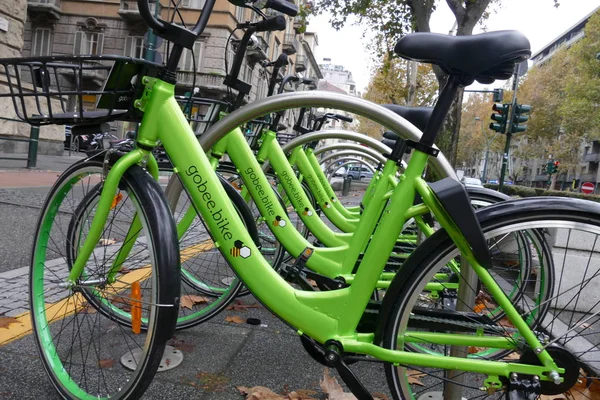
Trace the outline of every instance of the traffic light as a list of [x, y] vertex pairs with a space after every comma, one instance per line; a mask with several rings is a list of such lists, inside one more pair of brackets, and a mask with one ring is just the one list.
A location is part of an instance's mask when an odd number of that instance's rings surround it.
[[503, 100], [503, 89], [493, 89], [493, 101], [496, 102], [502, 102]]
[[547, 165], [546, 166], [546, 171], [549, 175], [553, 173], [554, 165], [553, 161], [548, 161]]
[[497, 132], [502, 133], [506, 133], [506, 126], [508, 118], [510, 108], [510, 104], [502, 104], [496, 103], [492, 106], [492, 110], [496, 112], [491, 115], [491, 119], [496, 122], [490, 123], [489, 128]]
[[557, 173], [558, 169], [560, 165], [560, 162], [558, 161], [554, 161], [552, 165], [552, 173]]
[[523, 123], [528, 121], [530, 112], [532, 107], [529, 105], [523, 105], [517, 104], [514, 113], [513, 120], [511, 126], [511, 133], [516, 133], [523, 132], [527, 129], [527, 125], [523, 125]]

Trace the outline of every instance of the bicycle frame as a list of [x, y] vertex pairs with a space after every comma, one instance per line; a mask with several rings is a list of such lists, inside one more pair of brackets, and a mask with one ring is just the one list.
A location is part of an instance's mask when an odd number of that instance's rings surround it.
[[[288, 323], [301, 334], [306, 334], [322, 344], [331, 339], [341, 342], [344, 350], [372, 356], [385, 362], [481, 372], [496, 376], [507, 376], [511, 372], [540, 376], [540, 380], [549, 380], [548, 374], [552, 371], [563, 373], [524, 321], [488, 271], [478, 263], [463, 235], [457, 229], [421, 175], [426, 165], [428, 156], [418, 151], [414, 151], [411, 161], [395, 189], [385, 210], [385, 216], [378, 225], [351, 286], [339, 290], [320, 292], [307, 292], [294, 289], [275, 271], [261, 255], [229, 200], [201, 145], [197, 140], [174, 97], [174, 85], [152, 78], [144, 77], [142, 81], [146, 88], [142, 99], [136, 101], [136, 106], [145, 112], [137, 143], [148, 150], [138, 149], [118, 160], [108, 173], [88, 236], [69, 275], [69, 282], [75, 282], [82, 274], [83, 268], [102, 232], [103, 225], [120, 178], [128, 166], [148, 160], [152, 166], [150, 150], [160, 138], [174, 165], [174, 172], [178, 174], [210, 231], [216, 245], [246, 285], [263, 304]], [[357, 334], [356, 329], [405, 220], [416, 212], [412, 205], [415, 193], [420, 194], [424, 203], [448, 232], [481, 281], [486, 286], [531, 348], [542, 350], [537, 354], [542, 366], [479, 360], [404, 352], [385, 349], [373, 343], [373, 334]], [[290, 99], [288, 94], [258, 102], [253, 111], [277, 111], [287, 107], [308, 105], [336, 107], [362, 115], [370, 110], [357, 99], [336, 99], [327, 95], [316, 96], [304, 95]], [[203, 145], [210, 147], [225, 133], [232, 130], [242, 122], [237, 120], [245, 113], [239, 112], [227, 121], [218, 122], [204, 138]], [[375, 110], [371, 118], [393, 129], [411, 132], [402, 121], [382, 111]], [[461, 336], [440, 333], [433, 335], [436, 340], [460, 343]], [[488, 339], [509, 346], [508, 339], [503, 337]], [[259, 183], [269, 187], [266, 177], [259, 175]]]

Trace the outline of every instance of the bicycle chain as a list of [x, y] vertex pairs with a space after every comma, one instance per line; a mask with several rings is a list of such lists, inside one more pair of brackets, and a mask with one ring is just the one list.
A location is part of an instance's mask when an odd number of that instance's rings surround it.
[[[422, 316], [413, 314], [410, 319], [422, 320], [421, 321], [433, 322], [442, 324], [457, 325], [468, 328], [471, 328], [476, 330], [480, 329], [484, 329], [492, 330], [503, 333], [517, 333], [518, 329], [514, 328], [510, 328], [496, 325], [482, 324], [473, 322], [459, 321], [450, 321], [447, 319], [435, 317]], [[537, 335], [541, 334], [539, 332], [533, 331]]]

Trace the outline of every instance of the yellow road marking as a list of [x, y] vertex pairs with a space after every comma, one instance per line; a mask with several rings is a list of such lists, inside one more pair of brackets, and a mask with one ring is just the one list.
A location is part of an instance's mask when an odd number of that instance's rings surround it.
[[[87, 302], [81, 294], [78, 293], [55, 303], [47, 303], [45, 308], [49, 323], [65, 318], [73, 314], [87, 306]], [[16, 321], [12, 323], [6, 328], [0, 328], [0, 346], [4, 345], [32, 333], [32, 325], [30, 312], [26, 312], [16, 317]], [[103, 292], [108, 296], [112, 294], [117, 295], [128, 286], [135, 281], [142, 280], [149, 275], [150, 265], [148, 265], [127, 273], [119, 277], [118, 281], [113, 284]], [[181, 256], [180, 259], [182, 263], [200, 253], [214, 248], [215, 247], [211, 240], [187, 247], [180, 252]]]

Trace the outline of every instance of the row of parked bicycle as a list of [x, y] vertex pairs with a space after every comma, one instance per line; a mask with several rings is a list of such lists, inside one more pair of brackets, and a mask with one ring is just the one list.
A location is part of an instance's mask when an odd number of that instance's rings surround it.
[[[127, 146], [116, 146], [75, 163], [58, 178], [41, 211], [32, 252], [29, 295], [33, 330], [44, 367], [56, 390], [65, 398], [140, 398], [159, 368], [165, 345], [176, 330], [192, 327], [215, 316], [235, 298], [250, 293], [297, 332], [304, 348], [315, 361], [335, 368], [350, 390], [361, 400], [373, 397], [350, 367], [355, 362], [382, 363], [393, 399], [452, 398], [498, 398], [527, 399], [597, 390], [600, 315], [598, 243], [600, 232], [600, 205], [571, 198], [514, 199], [478, 186], [463, 186], [434, 142], [457, 92], [477, 80], [486, 83], [510, 78], [515, 66], [531, 55], [528, 39], [516, 31], [504, 31], [457, 37], [426, 33], [406, 34], [394, 48], [398, 56], [439, 65], [449, 76], [433, 109], [377, 105], [361, 99], [324, 92], [301, 92], [273, 95], [276, 86], [303, 78], [278, 75], [285, 63], [272, 62], [272, 83], [268, 97], [241, 107], [250, 87], [238, 77], [247, 43], [255, 32], [286, 29], [283, 15], [267, 18], [260, 8], [271, 8], [289, 16], [297, 15], [295, 4], [282, 0], [230, 0], [234, 5], [251, 7], [263, 18], [239, 24], [244, 33], [225, 83], [237, 91], [236, 98], [222, 107], [209, 128], [197, 138], [189, 110], [203, 99], [175, 97], [176, 69], [183, 48], [191, 48], [205, 27], [215, 1], [207, 0], [196, 25], [189, 28], [153, 17], [147, 0], [138, 0], [139, 14], [154, 32], [174, 44], [165, 66], [120, 56], [44, 57], [0, 60], [9, 84], [16, 111], [22, 119], [33, 124], [70, 124], [83, 132], [97, 132], [103, 122], [122, 120], [140, 121], [139, 131]], [[352, 140], [363, 145], [346, 145], [377, 164], [359, 206], [343, 205], [320, 166], [318, 141], [327, 138]], [[86, 93], [83, 82], [75, 81], [75, 89], [61, 88], [60, 69], [88, 71], [93, 60], [112, 64], [98, 110], [69, 112], [55, 112], [65, 95], [81, 97]], [[354, 132], [322, 130], [326, 119], [347, 118], [347, 112], [372, 119], [387, 130], [384, 143]], [[159, 167], [153, 151], [163, 147], [173, 173], [165, 189], [158, 184]], [[293, 127], [281, 130], [282, 112], [294, 108], [299, 115]], [[282, 145], [277, 138], [293, 129], [298, 136]], [[121, 359], [124, 367], [105, 368], [105, 359]], [[309, 118], [319, 107], [341, 111]], [[21, 77], [28, 73], [36, 88], [29, 90]], [[440, 180], [425, 182], [425, 169]], [[247, 135], [247, 124], [254, 124], [253, 135]]]

